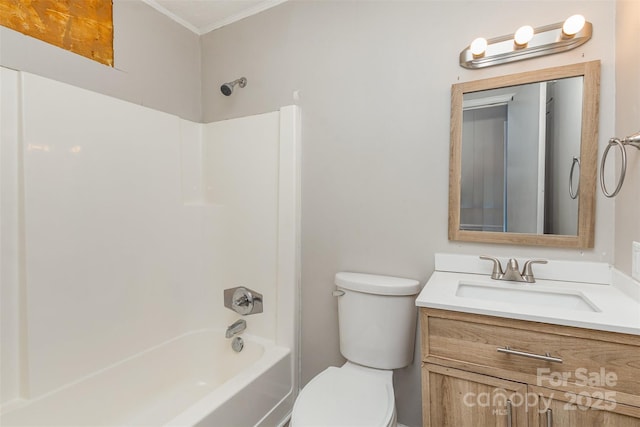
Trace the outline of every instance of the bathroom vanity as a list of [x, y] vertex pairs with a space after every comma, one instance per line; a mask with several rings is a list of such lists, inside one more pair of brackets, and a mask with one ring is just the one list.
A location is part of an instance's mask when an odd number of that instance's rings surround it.
[[[622, 290], [612, 284], [610, 268], [604, 264], [575, 262], [550, 262], [548, 266], [538, 266], [539, 276], [535, 284], [493, 281], [489, 278], [490, 268], [471, 257], [437, 254], [436, 270], [416, 301], [420, 311], [422, 358], [423, 425], [433, 427], [460, 426], [593, 426], [640, 427], [640, 305], [634, 288]], [[598, 283], [566, 281], [567, 276], [577, 281], [589, 277]], [[557, 276], [564, 280], [550, 280], [550, 276]], [[464, 272], [453, 272], [454, 266]]]

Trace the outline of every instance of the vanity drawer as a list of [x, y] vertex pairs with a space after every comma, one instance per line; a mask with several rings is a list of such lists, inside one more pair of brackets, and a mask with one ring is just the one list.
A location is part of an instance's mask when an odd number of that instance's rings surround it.
[[[587, 388], [613, 391], [623, 402], [640, 406], [640, 338], [636, 336], [486, 316], [422, 308], [421, 312], [423, 356], [425, 362], [438, 363], [540, 386], [550, 386], [557, 389], [578, 392]], [[542, 356], [548, 353], [551, 357], [561, 359], [561, 363], [542, 360], [520, 355], [502, 353], [496, 349], [508, 347], [512, 350]]]

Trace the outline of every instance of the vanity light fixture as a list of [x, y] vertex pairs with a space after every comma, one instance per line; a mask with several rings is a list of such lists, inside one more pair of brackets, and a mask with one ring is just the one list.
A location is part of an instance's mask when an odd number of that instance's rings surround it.
[[518, 48], [525, 48], [529, 42], [533, 39], [534, 33], [534, 28], [528, 25], [526, 25], [521, 27], [515, 32], [514, 37], [514, 42]]
[[480, 37], [475, 39], [474, 39], [470, 46], [470, 50], [473, 56], [476, 57], [484, 55], [485, 52], [487, 47], [487, 40], [484, 38]]
[[568, 37], [572, 37], [584, 28], [586, 21], [584, 16], [578, 14], [567, 18], [563, 24], [562, 30], [564, 35]]
[[460, 53], [460, 65], [465, 68], [473, 69], [487, 67], [530, 58], [557, 53], [573, 49], [587, 42], [592, 37], [592, 24], [581, 15], [573, 15], [563, 22], [536, 28], [527, 25], [519, 28], [514, 35], [507, 35], [490, 39], [477, 38]]

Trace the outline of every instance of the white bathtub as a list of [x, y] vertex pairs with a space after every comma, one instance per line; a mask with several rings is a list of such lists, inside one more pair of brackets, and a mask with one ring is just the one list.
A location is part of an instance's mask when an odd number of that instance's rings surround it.
[[292, 394], [292, 375], [290, 350], [265, 340], [244, 334], [245, 346], [240, 353], [234, 353], [222, 330], [199, 330], [182, 335], [111, 366], [73, 383], [32, 400], [23, 400], [13, 404], [0, 415], [0, 423], [3, 427], [18, 426], [204, 426], [238, 427], [257, 425], [276, 409]]

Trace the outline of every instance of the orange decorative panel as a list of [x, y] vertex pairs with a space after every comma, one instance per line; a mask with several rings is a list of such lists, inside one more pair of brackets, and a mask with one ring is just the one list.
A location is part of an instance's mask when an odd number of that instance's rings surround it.
[[13, 29], [27, 35], [68, 50], [107, 65], [113, 66], [113, 25], [112, 0], [0, 0], [0, 25]]

